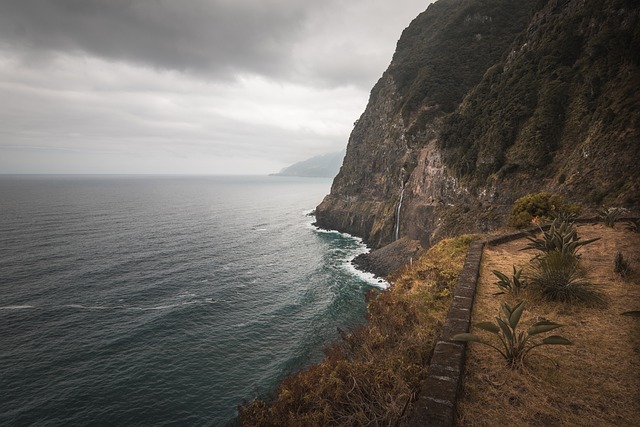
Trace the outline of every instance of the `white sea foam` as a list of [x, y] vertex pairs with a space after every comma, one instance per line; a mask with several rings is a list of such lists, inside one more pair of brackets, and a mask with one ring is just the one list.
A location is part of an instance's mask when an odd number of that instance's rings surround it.
[[344, 267], [349, 273], [356, 276], [362, 280], [375, 287], [382, 289], [386, 289], [391, 285], [387, 281], [379, 277], [372, 273], [360, 270], [353, 264], [353, 260], [358, 256], [370, 252], [370, 249], [364, 243], [362, 238], [348, 234], [348, 233], [320, 228], [310, 222], [309, 225], [315, 232], [327, 234], [334, 234], [354, 241], [358, 244], [358, 248], [348, 251], [348, 255], [344, 261]]
[[129, 307], [127, 308], [133, 310], [148, 311], [163, 310], [170, 309], [182, 306], [186, 306], [200, 303], [201, 301], [196, 300], [192, 301], [187, 301], [179, 303], [162, 305], [157, 306], [145, 307]]
[[0, 307], [0, 310], [16, 310], [33, 309], [37, 307], [30, 305], [9, 305], [11, 306], [6, 306]]
[[101, 310], [116, 309], [123, 308], [123, 306], [101, 306], [97, 305], [93, 306], [87, 306], [79, 304], [68, 304], [63, 306], [63, 307], [68, 308], [78, 309], [91, 310]]
[[385, 289], [389, 288], [390, 284], [385, 280], [381, 278], [370, 272], [360, 270], [354, 265], [353, 261], [358, 255], [369, 253], [370, 249], [362, 242], [362, 239], [353, 236], [347, 235], [352, 238], [358, 240], [359, 247], [352, 256], [349, 257], [345, 265], [347, 270], [352, 274], [356, 276], [365, 281], [371, 285], [377, 287], [381, 289]]
[[355, 241], [360, 244], [364, 245], [362, 238], [343, 232], [338, 231], [336, 230], [324, 229], [314, 225], [313, 221], [309, 223], [309, 225], [313, 230], [319, 233], [328, 234], [333, 234], [342, 236], [342, 237], [351, 239]]
[[178, 295], [178, 298], [189, 298], [196, 297], [197, 295], [193, 293], [189, 292], [183, 292]]
[[368, 283], [373, 286], [381, 289], [385, 289], [389, 288], [390, 284], [385, 280], [376, 276], [372, 273], [359, 270], [355, 267], [351, 261], [346, 264], [347, 270], [352, 274], [357, 276]]
[[[148, 311], [172, 309], [173, 308], [201, 303], [207, 303], [218, 302], [211, 299], [210, 297], [205, 299], [199, 300], [185, 301], [177, 303], [146, 307], [142, 306], [131, 306], [123, 305], [109, 306], [93, 305], [71, 304], [62, 305], [62, 307], [67, 308], [86, 310], [120, 310], [143, 311]], [[32, 308], [34, 307], [28, 306], [24, 308]]]

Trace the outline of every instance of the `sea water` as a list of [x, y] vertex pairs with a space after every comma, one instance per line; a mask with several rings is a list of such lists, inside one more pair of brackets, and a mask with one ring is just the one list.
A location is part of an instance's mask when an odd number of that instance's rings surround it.
[[329, 179], [268, 177], [59, 176], [0, 176], [0, 425], [66, 426], [71, 425], [218, 426], [234, 422], [238, 403], [268, 394], [285, 375], [321, 359], [323, 345], [338, 338], [336, 327], [346, 329], [365, 321], [365, 293], [372, 287], [386, 285], [355, 271], [348, 261], [366, 249], [360, 240], [343, 234], [315, 229], [310, 212], [330, 189]]

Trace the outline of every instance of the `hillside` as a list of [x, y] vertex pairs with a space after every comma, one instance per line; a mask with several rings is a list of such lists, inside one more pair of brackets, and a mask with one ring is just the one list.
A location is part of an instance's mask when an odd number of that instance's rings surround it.
[[334, 178], [339, 171], [345, 152], [341, 151], [342, 152], [330, 153], [313, 157], [293, 164], [272, 175], [275, 176], [287, 176], [310, 177], [319, 177]]
[[399, 238], [418, 240], [426, 248], [444, 237], [464, 232], [483, 232], [501, 227], [514, 200], [532, 191], [552, 190], [591, 209], [603, 204], [640, 208], [640, 171], [634, 166], [640, 157], [640, 69], [640, 4], [632, 1], [560, 0], [538, 1], [478, 0], [439, 0], [418, 16], [402, 34], [390, 66], [375, 86], [366, 109], [352, 131], [343, 165], [329, 194], [316, 210], [318, 225], [358, 235], [374, 247], [384, 246]]

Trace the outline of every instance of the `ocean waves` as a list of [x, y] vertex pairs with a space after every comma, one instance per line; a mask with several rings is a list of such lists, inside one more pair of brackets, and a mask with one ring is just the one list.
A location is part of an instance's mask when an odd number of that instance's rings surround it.
[[285, 374], [321, 359], [323, 346], [338, 337], [335, 329], [358, 325], [365, 320], [364, 294], [373, 286], [384, 288], [385, 284], [354, 270], [349, 260], [368, 249], [357, 238], [315, 229], [307, 213], [329, 191], [329, 180], [278, 178], [57, 177], [0, 178], [0, 340], [0, 425], [223, 425], [234, 420], [239, 402], [269, 392]]
[[316, 226], [311, 223], [310, 225], [316, 233], [329, 236], [334, 239], [341, 241], [333, 250], [341, 261], [342, 266], [351, 274], [356, 276], [372, 286], [382, 289], [387, 289], [390, 285], [387, 281], [369, 272], [363, 271], [356, 268], [352, 261], [359, 255], [368, 253], [370, 250], [361, 238], [345, 233], [334, 230], [327, 230]]

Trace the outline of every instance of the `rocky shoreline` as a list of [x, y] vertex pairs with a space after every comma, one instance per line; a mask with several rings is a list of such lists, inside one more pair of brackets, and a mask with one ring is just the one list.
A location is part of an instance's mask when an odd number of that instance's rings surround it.
[[373, 273], [377, 276], [384, 278], [397, 271], [406, 265], [411, 263], [419, 258], [424, 253], [424, 249], [418, 240], [411, 240], [406, 238], [402, 238], [379, 249], [357, 256], [352, 262], [358, 269]]

